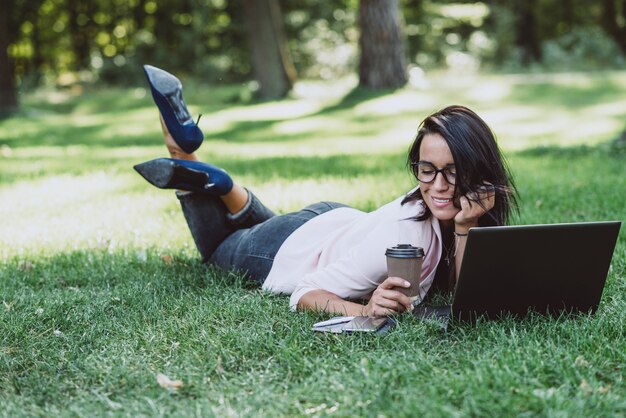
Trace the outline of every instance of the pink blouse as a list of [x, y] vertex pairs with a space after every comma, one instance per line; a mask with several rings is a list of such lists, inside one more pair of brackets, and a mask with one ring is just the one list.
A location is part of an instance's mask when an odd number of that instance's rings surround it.
[[368, 299], [379, 284], [388, 277], [385, 253], [386, 248], [401, 244], [410, 244], [424, 248], [425, 254], [421, 277], [420, 293], [423, 298], [433, 282], [437, 265], [442, 254], [441, 235], [438, 221], [432, 217], [424, 221], [411, 220], [425, 209], [423, 201], [414, 201], [401, 205], [403, 196], [369, 213], [351, 208], [338, 208], [317, 216], [306, 223], [291, 234], [277, 252], [272, 268], [262, 288], [273, 293], [290, 294], [290, 308], [295, 310], [300, 298], [309, 291], [321, 289], [331, 292], [344, 299]]

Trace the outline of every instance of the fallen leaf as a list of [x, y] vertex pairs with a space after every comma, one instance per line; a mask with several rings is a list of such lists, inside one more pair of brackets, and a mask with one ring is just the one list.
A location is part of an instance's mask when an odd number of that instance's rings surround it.
[[18, 268], [23, 271], [31, 271], [34, 269], [34, 265], [32, 262], [28, 261], [24, 261], [19, 264]]
[[164, 255], [161, 257], [164, 263], [165, 262], [167, 264], [171, 264], [173, 260], [172, 256], [168, 255]]
[[606, 386], [602, 386], [597, 389], [597, 392], [600, 393], [604, 394], [609, 392], [611, 388], [611, 386], [610, 384]]
[[183, 386], [183, 382], [180, 380], [172, 380], [167, 376], [161, 373], [158, 373], [156, 377], [158, 385], [164, 388], [170, 388], [175, 389], [179, 388]]
[[581, 390], [582, 390], [585, 392], [591, 392], [592, 390], [591, 386], [589, 384], [586, 380], [587, 379], [582, 379], [582, 380], [579, 386]]
[[579, 356], [575, 358], [574, 364], [575, 366], [588, 367], [589, 367], [589, 365], [588, 361], [585, 360], [583, 356]]
[[555, 395], [556, 389], [552, 387], [551, 388], [545, 389], [536, 389], [532, 391], [533, 395], [543, 399], [548, 399]]

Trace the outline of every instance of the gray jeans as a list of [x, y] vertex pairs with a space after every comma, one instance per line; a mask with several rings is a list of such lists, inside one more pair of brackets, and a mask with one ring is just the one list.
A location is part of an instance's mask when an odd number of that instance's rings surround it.
[[318, 202], [299, 211], [282, 215], [276, 215], [262, 203], [253, 193], [249, 191], [249, 198], [244, 208], [236, 214], [230, 214], [220, 198], [198, 193], [177, 193], [185, 217], [195, 243], [203, 261], [213, 264], [225, 270], [235, 269], [246, 273], [252, 279], [260, 284], [264, 282], [271, 268], [276, 254], [283, 243], [295, 230], [314, 217], [333, 209], [347, 206], [336, 202]]

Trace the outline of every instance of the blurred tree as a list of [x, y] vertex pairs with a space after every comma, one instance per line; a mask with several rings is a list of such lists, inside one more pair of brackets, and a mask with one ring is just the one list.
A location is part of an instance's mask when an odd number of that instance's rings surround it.
[[33, 22], [32, 43], [33, 48], [32, 63], [31, 62], [32, 68], [31, 73], [33, 80], [33, 85], [37, 87], [40, 83], [43, 76], [43, 68], [46, 62], [43, 52], [44, 44], [40, 26], [38, 23], [38, 12], [41, 6], [42, 0], [34, 0], [30, 3], [33, 7], [29, 10], [28, 15], [29, 21]]
[[354, 73], [354, 69], [357, 65], [358, 45], [358, 30], [356, 22], [356, 17], [358, 10], [358, 0], [326, 0], [322, 2], [315, 0], [300, 0], [281, 3], [285, 18], [285, 27], [293, 61], [299, 75], [308, 78], [330, 79]]
[[146, 0], [137, 0], [135, 7], [132, 7], [132, 11], [131, 11], [134, 28], [134, 32], [143, 29], [145, 25], [147, 15], [146, 10]]
[[403, 12], [407, 25], [405, 30], [407, 37], [407, 49], [409, 61], [415, 60], [418, 54], [424, 51], [424, 43], [425, 37], [421, 30], [426, 27], [424, 8], [423, 5], [425, 0], [403, 0], [402, 7]]
[[90, 1], [86, 2], [82, 0], [67, 0], [68, 20], [68, 27], [74, 58], [72, 66], [74, 70], [80, 70], [88, 68], [90, 60], [92, 47], [92, 42], [95, 32], [93, 22], [93, 17], [95, 10], [95, 2]]
[[14, 110], [18, 106], [13, 62], [8, 54], [8, 50], [10, 43], [10, 16], [7, 10], [0, 14], [0, 117]]
[[37, 86], [40, 80], [53, 83], [99, 82], [131, 85], [144, 82], [140, 64], [149, 63], [183, 75], [192, 74], [209, 83], [242, 81], [254, 76], [259, 82], [258, 96], [268, 98], [283, 97], [290, 89], [297, 72], [306, 77], [329, 79], [353, 72], [357, 61], [361, 85], [376, 88], [403, 86], [406, 80], [405, 66], [411, 61], [426, 69], [462, 64], [468, 68], [489, 65], [493, 68], [519, 71], [530, 65], [556, 70], [600, 68], [623, 68], [626, 49], [626, 0], [485, 0], [478, 2], [459, 0], [293, 0], [282, 2], [269, 0], [3, 0], [0, 18], [0, 97], [1, 107], [14, 107], [17, 101], [16, 84], [23, 89]]
[[261, 99], [272, 99], [284, 97], [291, 89], [296, 77], [296, 72], [291, 59], [284, 30], [282, 16], [278, 0], [246, 0], [243, 8], [249, 39], [251, 62], [254, 76], [260, 85], [257, 94]]
[[616, 42], [622, 51], [622, 52], [626, 54], [626, 0], [603, 0], [602, 25], [606, 31]]
[[[189, 14], [191, 5], [188, 0], [179, 1], [175, 1], [177, 7], [175, 7], [171, 0], [161, 0], [157, 5], [154, 15], [155, 21], [153, 31], [157, 44], [160, 48], [156, 49], [160, 56], [157, 59], [164, 62], [170, 62], [191, 57], [185, 57], [181, 55], [182, 50], [186, 51], [190, 45], [180, 44], [178, 37], [178, 32], [184, 30], [173, 20], [181, 14]], [[174, 57], [169, 57], [172, 55], [177, 55]]]
[[25, 0], [5, 0], [2, 11], [0, 14], [0, 116], [6, 115], [18, 108], [18, 99], [15, 72], [15, 64], [13, 59], [9, 54], [9, 48], [18, 38], [21, 25], [25, 21], [30, 10], [34, 8], [38, 8], [38, 2]]
[[515, 0], [512, 6], [514, 14], [517, 16], [515, 27], [516, 39], [516, 45], [520, 48], [522, 61], [523, 64], [527, 65], [531, 63], [540, 61], [541, 57], [541, 50], [540, 43], [536, 34], [536, 19], [535, 15], [537, 7], [536, 0]]
[[405, 85], [408, 80], [407, 75], [407, 65], [405, 53], [405, 40], [403, 29], [402, 15], [399, 9], [397, 0], [361, 0], [359, 8], [359, 25], [361, 33], [359, 40], [360, 55], [359, 70], [359, 82], [361, 86], [376, 89], [401, 87]]

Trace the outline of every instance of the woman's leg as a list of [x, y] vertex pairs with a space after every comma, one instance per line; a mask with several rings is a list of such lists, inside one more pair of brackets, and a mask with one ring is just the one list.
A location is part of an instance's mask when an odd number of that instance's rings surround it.
[[264, 222], [255, 225], [250, 228], [241, 229], [233, 232], [215, 250], [209, 261], [225, 270], [238, 270], [247, 274], [249, 278], [260, 284], [264, 282], [270, 272], [275, 256], [284, 242], [294, 231], [313, 218], [321, 214], [340, 207], [346, 207], [346, 205], [334, 202], [320, 202], [308, 206], [299, 211], [273, 217]]
[[215, 196], [199, 193], [177, 191], [177, 195], [188, 226], [197, 248], [204, 262], [209, 261], [218, 247], [226, 240], [240, 230], [249, 228], [253, 226], [264, 222], [273, 217], [274, 213], [262, 204], [252, 192], [245, 191], [249, 200], [238, 213], [230, 213], [222, 200]]
[[[248, 200], [248, 194], [247, 190], [235, 182], [230, 192], [220, 197], [220, 198], [230, 213], [234, 214], [240, 211], [244, 207]], [[161, 125], [164, 136], [165, 144], [170, 154], [171, 158], [192, 161], [199, 161], [195, 153], [187, 153], [180, 148], [169, 132], [163, 120], [161, 115], [159, 115]]]
[[[237, 183], [233, 183], [232, 189], [226, 194], [222, 196], [216, 196], [179, 190], [177, 195], [189, 228], [197, 248], [204, 262], [209, 260], [218, 246], [228, 237], [239, 229], [251, 227], [274, 216], [274, 213], [262, 204], [255, 195]], [[193, 153], [186, 153], [176, 143], [161, 118], [161, 124], [166, 146], [172, 158], [183, 160], [198, 161], [197, 156]]]

